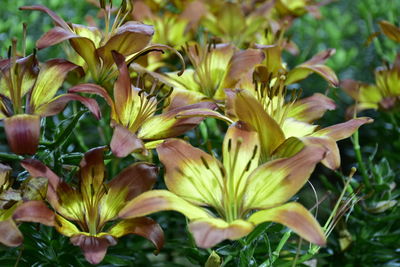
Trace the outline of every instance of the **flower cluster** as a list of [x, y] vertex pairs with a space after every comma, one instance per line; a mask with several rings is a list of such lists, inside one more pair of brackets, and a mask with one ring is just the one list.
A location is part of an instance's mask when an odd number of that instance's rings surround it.
[[[100, 0], [97, 4], [105, 21], [103, 28], [67, 22], [47, 7], [37, 5], [20, 7], [25, 12], [39, 11], [50, 16], [55, 25], [36, 42], [37, 49], [41, 50], [65, 42], [68, 59], [53, 59], [43, 63], [39, 62], [35, 52], [29, 56], [17, 52], [17, 42], [13, 41], [8, 58], [0, 60], [0, 120], [4, 120], [4, 129], [9, 149], [28, 173], [29, 178], [19, 184], [19, 189], [11, 188], [10, 167], [0, 164], [0, 242], [7, 246], [18, 246], [24, 241], [16, 223], [24, 221], [37, 222], [54, 227], [57, 232], [69, 238], [72, 244], [80, 247], [87, 261], [95, 265], [103, 260], [109, 246], [116, 245], [118, 238], [130, 234], [142, 236], [152, 242], [158, 252], [164, 246], [163, 228], [153, 219], [145, 216], [161, 211], [172, 210], [183, 214], [188, 220], [188, 228], [199, 248], [211, 248], [226, 240], [238, 240], [248, 235], [262, 222], [275, 222], [288, 227], [304, 239], [319, 246], [326, 245], [326, 235], [314, 215], [294, 198], [309, 179], [318, 162], [335, 171], [340, 167], [340, 153], [337, 141], [350, 137], [360, 126], [373, 121], [367, 117], [354, 118], [345, 122], [321, 128], [316, 122], [327, 112], [336, 108], [334, 100], [320, 93], [303, 98], [297, 84], [312, 74], [320, 75], [332, 88], [339, 85], [338, 76], [325, 63], [336, 50], [330, 49], [321, 52], [294, 68], [289, 68], [282, 56], [284, 50], [296, 55], [300, 49], [284, 34], [296, 18], [308, 13], [318, 17], [319, 4], [313, 1], [226, 1], [171, 1], [171, 11], [161, 1], [141, 0], [134, 1], [124, 0], [116, 10], [110, 1]], [[57, 146], [66, 140], [49, 143], [45, 117], [54, 117], [53, 123], [71, 100], [77, 100], [96, 117], [97, 121], [80, 127], [97, 126], [101, 132], [113, 132], [93, 148], [83, 151], [76, 146]], [[391, 108], [399, 99], [398, 84], [400, 76], [399, 58], [392, 66], [376, 71], [377, 85], [347, 85], [347, 91], [359, 101], [358, 110], [369, 108]], [[205, 118], [218, 124], [221, 143], [207, 143], [212, 153], [207, 153], [189, 143], [199, 124], [206, 128]], [[81, 163], [64, 164], [63, 151], [82, 153]], [[68, 139], [80, 119], [76, 117], [60, 136]], [[106, 178], [111, 164], [118, 175], [111, 179]], [[152, 190], [158, 180], [165, 181], [166, 188]], [[66, 93], [57, 94], [63, 83], [68, 84]], [[176, 50], [181, 48], [189, 66], [184, 72], [185, 58]], [[165, 167], [164, 178], [158, 176], [160, 166]], [[198, 28], [207, 29], [207, 37], [198, 32]], [[77, 105], [67, 108], [75, 116]], [[382, 26], [394, 39], [399, 36]], [[85, 140], [78, 139], [84, 149]], [[121, 160], [127, 163], [122, 170]], [[181, 66], [181, 72], [172, 71]], [[177, 54], [181, 62], [174, 61]]]

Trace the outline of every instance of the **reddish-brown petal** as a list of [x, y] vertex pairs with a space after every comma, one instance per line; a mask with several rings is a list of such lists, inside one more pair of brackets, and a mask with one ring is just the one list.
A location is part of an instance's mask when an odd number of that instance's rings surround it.
[[335, 110], [336, 106], [335, 102], [331, 99], [319, 93], [316, 93], [311, 96], [297, 101], [290, 107], [287, 117], [292, 117], [298, 120], [311, 123], [316, 120], [322, 117], [327, 110]]
[[54, 226], [55, 219], [55, 215], [53, 211], [48, 208], [46, 204], [42, 201], [28, 201], [17, 207], [13, 215], [13, 219], [17, 221], [34, 222], [44, 224], [50, 226]]
[[351, 120], [328, 127], [322, 129], [314, 133], [313, 132], [313, 136], [327, 136], [337, 141], [340, 140], [350, 137], [359, 127], [365, 124], [372, 123], [373, 121], [374, 120], [368, 117], [361, 117], [359, 118], [351, 119]]
[[323, 164], [328, 168], [335, 170], [339, 168], [341, 164], [340, 152], [336, 142], [335, 140], [327, 136], [314, 137], [313, 136], [309, 136], [302, 138], [302, 140], [306, 145], [320, 145], [327, 149], [327, 151], [324, 158], [321, 162]]
[[144, 145], [141, 139], [140, 139], [133, 133], [123, 126], [117, 124], [114, 128], [114, 131], [110, 145], [112, 151], [115, 156], [123, 158], [132, 153], [135, 151], [140, 151], [144, 149]]
[[112, 55], [116, 65], [117, 65], [119, 73], [117, 80], [114, 85], [114, 100], [116, 113], [119, 118], [125, 118], [127, 110], [126, 110], [132, 100], [132, 87], [130, 79], [129, 71], [127, 65], [125, 61], [125, 57], [121, 54], [116, 52], [117, 51], [112, 51]]
[[109, 234], [113, 236], [118, 238], [125, 235], [129, 234], [133, 234], [141, 236], [147, 239], [153, 243], [158, 251], [163, 247], [164, 243], [164, 235], [163, 231], [157, 222], [149, 218], [145, 217], [139, 217], [141, 218], [136, 218], [123, 220], [114, 226], [109, 230]]
[[38, 146], [40, 137], [40, 116], [36, 115], [20, 114], [4, 119], [4, 126], [7, 139], [9, 145], [12, 151], [17, 154], [28, 154], [32, 155], [36, 153], [36, 150]]
[[65, 29], [69, 29], [69, 27], [67, 23], [60, 17], [54, 12], [48, 8], [44, 6], [40, 5], [34, 5], [32, 6], [23, 6], [18, 9], [23, 10], [35, 10], [43, 12], [49, 15], [53, 20], [56, 25], [61, 27]]
[[23, 238], [22, 234], [19, 230], [14, 221], [10, 218], [6, 219], [8, 220], [0, 221], [0, 243], [10, 247], [20, 246], [23, 242]]
[[115, 238], [110, 235], [105, 235], [101, 237], [88, 236], [82, 234], [78, 234], [71, 237], [70, 240], [73, 245], [80, 247], [84, 254], [85, 258], [88, 262], [92, 264], [96, 264], [100, 263], [103, 259], [106, 253], [109, 246], [116, 245], [117, 241]]
[[35, 114], [42, 116], [51, 116], [55, 115], [59, 113], [64, 109], [68, 102], [75, 100], [80, 102], [87, 107], [92, 114], [98, 119], [102, 118], [101, 117], [101, 113], [100, 109], [96, 100], [78, 95], [69, 93], [67, 94], [63, 94], [56, 97], [49, 102], [42, 105], [35, 110]]
[[252, 231], [254, 227], [251, 223], [241, 220], [236, 220], [230, 223], [228, 223], [220, 219], [214, 218], [209, 219], [197, 220], [190, 223], [189, 228], [196, 242], [196, 245], [201, 248], [211, 248], [225, 239], [236, 240], [248, 234]]
[[115, 51], [121, 54], [126, 57], [140, 51], [148, 45], [154, 33], [154, 29], [153, 26], [148, 25], [132, 21], [131, 21], [124, 24], [118, 28], [117, 33], [110, 38], [105, 45], [97, 49], [97, 53], [103, 60], [104, 66], [108, 67], [112, 65], [114, 61], [112, 57], [111, 51]]

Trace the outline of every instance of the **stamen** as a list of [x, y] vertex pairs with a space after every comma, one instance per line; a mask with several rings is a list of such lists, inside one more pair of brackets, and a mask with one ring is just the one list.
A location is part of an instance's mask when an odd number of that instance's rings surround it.
[[200, 156], [200, 158], [204, 166], [208, 169], [210, 169], [210, 168], [207, 162], [203, 156]]

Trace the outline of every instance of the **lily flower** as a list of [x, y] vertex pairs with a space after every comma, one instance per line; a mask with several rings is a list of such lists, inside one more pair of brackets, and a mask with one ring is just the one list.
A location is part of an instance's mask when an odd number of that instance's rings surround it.
[[16, 46], [16, 40], [13, 40], [10, 58], [0, 60], [0, 120], [4, 120], [5, 131], [8, 143], [12, 151], [17, 154], [35, 154], [39, 142], [40, 132], [40, 118], [54, 115], [62, 111], [68, 102], [72, 100], [80, 101], [84, 105], [98, 118], [100, 117], [100, 111], [96, 101], [92, 99], [69, 93], [55, 96], [58, 90], [69, 72], [74, 71], [81, 71], [80, 67], [68, 61], [61, 59], [55, 59], [39, 64], [34, 54], [21, 58], [17, 57]]
[[155, 212], [166, 210], [173, 210], [182, 213], [190, 220], [189, 227], [198, 247], [209, 248], [226, 239], [236, 240], [247, 235], [259, 224], [267, 221], [280, 223], [292, 229], [308, 241], [321, 245], [325, 244], [325, 238], [320, 226], [311, 213], [300, 204], [295, 202], [287, 202], [306, 182], [313, 171], [316, 164], [324, 157], [325, 151], [321, 146], [313, 146], [307, 147], [293, 157], [274, 160], [259, 166], [260, 144], [256, 132], [251, 130], [241, 121], [230, 126], [225, 136], [222, 149], [223, 153], [223, 159], [222, 163], [214, 157], [191, 145], [182, 140], [176, 139], [169, 139], [157, 147], [159, 158], [166, 168], [165, 180], [168, 190], [154, 190], [143, 194], [131, 201], [118, 213], [121, 218], [134, 218]]
[[157, 76], [160, 80], [175, 88], [172, 96], [184, 103], [196, 103], [201, 100], [206, 99], [221, 101], [225, 99], [224, 88], [234, 88], [246, 74], [264, 59], [263, 53], [255, 49], [249, 49], [241, 51], [229, 44], [210, 44], [207, 46], [202, 46], [197, 43], [191, 43], [186, 46], [185, 50], [194, 69], [187, 69], [180, 77], [175, 72]]
[[39, 178], [29, 179], [24, 182], [19, 189], [13, 189], [11, 180], [10, 178], [11, 168], [0, 163], [0, 243], [12, 247], [21, 245], [23, 242], [23, 236], [17, 225], [18, 222], [38, 222], [50, 226], [54, 226], [54, 215], [53, 213], [42, 200], [47, 187], [47, 179], [43, 178]]
[[[400, 90], [399, 86], [400, 80], [400, 54], [398, 54], [394, 62], [391, 66], [379, 67], [375, 72], [375, 84], [368, 84], [352, 80], [344, 80], [341, 85], [342, 89], [354, 99], [358, 102], [355, 106], [357, 112], [368, 109], [373, 109], [391, 110], [398, 105], [400, 98]], [[354, 107], [349, 109], [354, 111]]]
[[340, 165], [340, 156], [336, 141], [347, 138], [353, 134], [361, 125], [374, 121], [367, 117], [357, 118], [319, 130], [319, 126], [312, 123], [322, 117], [327, 110], [331, 110], [335, 108], [335, 103], [329, 98], [321, 94], [317, 93], [307, 98], [297, 100], [298, 96], [294, 93], [288, 102], [285, 99], [288, 91], [284, 85], [284, 81], [277, 81], [274, 86], [256, 83], [254, 94], [247, 90], [227, 90], [227, 115], [233, 119], [247, 122], [259, 134], [261, 146], [261, 158], [262, 162], [268, 161], [272, 158], [293, 155], [303, 148], [304, 144], [319, 144], [325, 146], [328, 150], [326, 157], [321, 161], [325, 166], [332, 169], [337, 169]]
[[157, 99], [159, 89], [156, 82], [154, 82], [149, 92], [132, 85], [125, 59], [122, 55], [113, 50], [113, 56], [119, 71], [119, 75], [117, 80], [114, 85], [114, 91], [113, 98], [109, 95], [105, 89], [99, 86], [89, 84], [74, 87], [70, 92], [92, 93], [102, 96], [111, 108], [111, 125], [114, 129], [113, 135], [110, 146], [113, 153], [119, 157], [124, 157], [133, 152], [145, 152], [145, 149], [152, 149], [164, 139], [178, 136], [195, 127], [209, 114], [218, 116], [219, 113], [212, 111], [218, 107], [213, 102], [202, 102], [190, 105], [175, 107], [166, 106], [161, 114], [155, 114], [160, 109], [159, 104], [168, 97], [169, 94], [164, 95], [161, 100]]
[[88, 27], [83, 25], [67, 23], [55, 13], [46, 7], [38, 5], [32, 6], [24, 6], [19, 9], [24, 10], [37, 10], [48, 14], [52, 19], [56, 26], [41, 37], [37, 42], [37, 48], [42, 49], [59, 43], [68, 40], [73, 48], [84, 60], [93, 80], [99, 84], [104, 84], [115, 76], [112, 69], [114, 63], [111, 51], [115, 50], [129, 59], [133, 59], [136, 55], [141, 53], [149, 44], [154, 32], [153, 26], [148, 25], [133, 21], [125, 21], [126, 17], [130, 14], [132, 7], [129, 1], [123, 1], [113, 22], [110, 21], [111, 13], [111, 7], [102, 5], [105, 15], [105, 29], [102, 31], [95, 27]]
[[[97, 148], [86, 152], [81, 162], [78, 175], [79, 183], [77, 187], [72, 187], [61, 179], [46, 166], [36, 159], [26, 159], [22, 163], [25, 169], [34, 177], [44, 177], [48, 179], [49, 185], [47, 192], [47, 200], [55, 211], [55, 229], [60, 233], [70, 238], [72, 244], [81, 248], [87, 261], [93, 264], [99, 263], [104, 257], [108, 247], [116, 244], [119, 237], [129, 234], [133, 234], [141, 236], [152, 242], [158, 250], [163, 246], [164, 239], [163, 232], [159, 225], [151, 219], [146, 217], [119, 220], [118, 213], [127, 203], [145, 191], [150, 190], [156, 181], [158, 170], [156, 166], [145, 163], [135, 163], [122, 170], [116, 177], [108, 182], [105, 181], [105, 168], [103, 160], [104, 148]], [[115, 224], [109, 227], [109, 222], [120, 220]]]

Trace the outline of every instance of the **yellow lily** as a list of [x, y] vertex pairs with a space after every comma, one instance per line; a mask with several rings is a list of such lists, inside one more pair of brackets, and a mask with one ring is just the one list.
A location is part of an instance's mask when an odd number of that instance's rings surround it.
[[226, 239], [236, 240], [250, 233], [256, 225], [268, 221], [276, 222], [286, 225], [308, 241], [321, 245], [325, 244], [325, 237], [317, 221], [301, 204], [293, 202], [286, 203], [307, 181], [315, 166], [324, 157], [325, 151], [321, 146], [313, 146], [307, 147], [293, 157], [274, 160], [259, 166], [260, 144], [256, 132], [250, 130], [244, 123], [238, 122], [230, 127], [224, 139], [223, 148], [223, 159], [222, 163], [214, 157], [191, 145], [179, 139], [170, 139], [158, 146], [157, 150], [160, 160], [166, 166], [165, 180], [168, 190], [156, 190], [142, 194], [137, 198], [131, 201], [118, 213], [121, 218], [134, 218], [164, 210], [173, 210], [182, 213], [190, 220], [189, 227], [198, 247], [209, 248]]
[[[400, 90], [399, 86], [400, 80], [400, 53], [397, 57], [392, 65], [378, 68], [375, 72], [375, 84], [368, 84], [352, 80], [344, 80], [341, 85], [342, 89], [358, 102], [355, 107], [358, 112], [367, 109], [375, 109], [390, 110], [394, 108], [398, 105], [400, 98]], [[354, 107], [349, 110], [354, 110]]]

